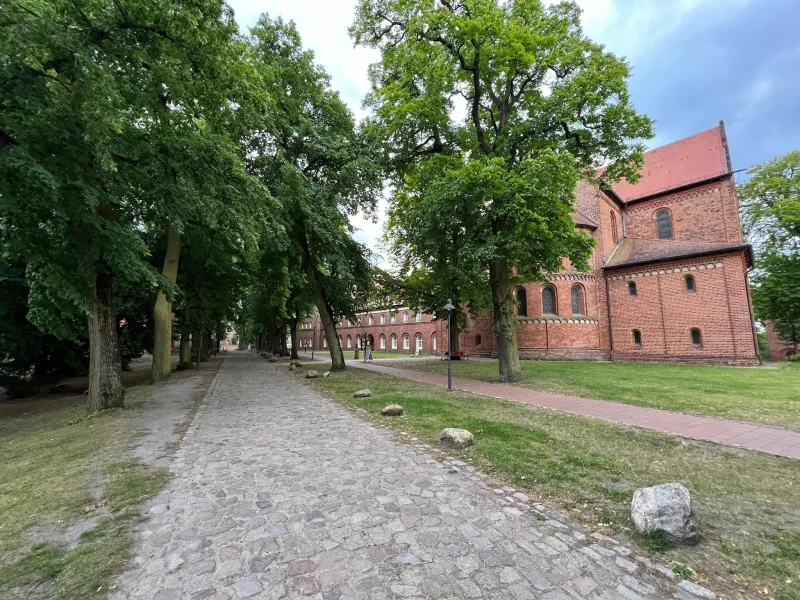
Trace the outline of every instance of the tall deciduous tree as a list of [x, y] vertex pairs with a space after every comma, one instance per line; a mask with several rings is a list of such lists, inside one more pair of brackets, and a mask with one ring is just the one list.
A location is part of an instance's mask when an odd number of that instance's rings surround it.
[[573, 1], [546, 6], [539, 0], [361, 0], [352, 33], [357, 43], [381, 49], [381, 62], [371, 67], [372, 92], [367, 103], [375, 110], [369, 129], [376, 139], [382, 139], [394, 169], [397, 195], [393, 209], [395, 224], [402, 229], [420, 267], [431, 257], [430, 240], [437, 241], [443, 255], [451, 245], [450, 237], [435, 237], [430, 223], [399, 207], [407, 201], [442, 222], [435, 226], [449, 232], [460, 231], [459, 266], [471, 275], [487, 270], [500, 362], [500, 380], [512, 381], [521, 379], [512, 291], [518, 278], [541, 280], [543, 272], [560, 270], [564, 256], [578, 267], [585, 266], [592, 244], [585, 234], [576, 232], [570, 217], [576, 183], [581, 176], [591, 176], [605, 164], [604, 179], [610, 183], [624, 176], [635, 182], [642, 160], [643, 145], [636, 140], [652, 136], [652, 121], [633, 110], [627, 90], [630, 66], [585, 37], [580, 26], [580, 10]]
[[768, 252], [783, 251], [789, 249], [800, 249], [800, 149], [753, 167], [748, 171], [749, 179], [739, 187], [744, 227], [749, 238], [758, 249]]
[[796, 354], [800, 343], [800, 252], [766, 254], [758, 260], [758, 268], [753, 278], [753, 297], [756, 313], [759, 318], [770, 321], [781, 338], [792, 343]]
[[360, 210], [372, 213], [380, 190], [381, 179], [370, 148], [357, 130], [353, 117], [337, 93], [331, 90], [328, 77], [313, 61], [313, 54], [303, 49], [300, 38], [293, 24], [263, 16], [252, 30], [256, 64], [275, 99], [276, 110], [265, 117], [265, 129], [252, 139], [250, 168], [270, 189], [281, 204], [282, 221], [290, 244], [286, 251], [298, 258], [311, 290], [326, 336], [334, 370], [346, 368], [335, 325], [337, 315], [353, 318], [359, 295], [364, 295], [370, 284], [370, 269], [366, 248], [351, 238], [352, 228], [347, 218]]

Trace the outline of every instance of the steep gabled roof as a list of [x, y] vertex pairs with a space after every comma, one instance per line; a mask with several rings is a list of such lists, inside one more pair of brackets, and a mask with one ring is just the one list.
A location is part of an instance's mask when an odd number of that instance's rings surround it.
[[641, 172], [642, 176], [638, 183], [633, 185], [623, 180], [613, 186], [614, 193], [624, 202], [630, 202], [703, 181], [719, 177], [728, 173], [728, 165], [722, 125], [672, 143], [646, 152], [644, 156], [645, 161]]
[[743, 250], [748, 250], [748, 264], [752, 267], [752, 248], [747, 244], [690, 242], [636, 238], [624, 238], [603, 267], [607, 269], [625, 267], [658, 262], [680, 258], [687, 258]]

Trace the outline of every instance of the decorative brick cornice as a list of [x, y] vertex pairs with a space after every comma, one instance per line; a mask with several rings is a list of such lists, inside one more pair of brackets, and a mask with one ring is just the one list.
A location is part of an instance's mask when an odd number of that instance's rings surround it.
[[555, 316], [551, 317], [518, 317], [515, 318], [519, 324], [539, 324], [546, 323], [551, 324], [555, 323], [560, 324], [597, 324], [598, 320], [593, 318], [580, 316], [564, 317]]
[[678, 267], [666, 269], [657, 269], [619, 275], [607, 276], [610, 281], [622, 280], [627, 280], [635, 278], [646, 277], [669, 274], [684, 273], [707, 270], [724, 267], [724, 263], [718, 262], [686, 267]]
[[591, 282], [595, 281], [595, 277], [592, 273], [578, 272], [564, 272], [560, 273], [544, 273], [548, 281], [564, 280], [575, 281], [582, 281]]

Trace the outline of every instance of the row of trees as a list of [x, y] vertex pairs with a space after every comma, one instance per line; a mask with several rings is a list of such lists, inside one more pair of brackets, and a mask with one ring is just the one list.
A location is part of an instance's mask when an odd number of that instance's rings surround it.
[[229, 8], [217, 0], [170, 1], [94, 0], [19, 1], [0, 5], [0, 252], [4, 263], [0, 312], [15, 316], [0, 329], [3, 373], [27, 377], [45, 371], [63, 374], [55, 355], [64, 356], [63, 343], [79, 358], [88, 346], [90, 410], [124, 405], [121, 361], [146, 349], [153, 352], [152, 380], [169, 378], [172, 342], [180, 335], [182, 361], [188, 358], [190, 336], [194, 353], [201, 353], [213, 335], [219, 341], [231, 320], [244, 324], [243, 337], [266, 347], [315, 307], [324, 321], [335, 368], [344, 366], [333, 315], [353, 315], [357, 300], [370, 287], [371, 269], [366, 251], [351, 238], [348, 216], [359, 210], [371, 212], [382, 184], [381, 164], [346, 107], [303, 46], [293, 25], [263, 16], [249, 35], [240, 34]]

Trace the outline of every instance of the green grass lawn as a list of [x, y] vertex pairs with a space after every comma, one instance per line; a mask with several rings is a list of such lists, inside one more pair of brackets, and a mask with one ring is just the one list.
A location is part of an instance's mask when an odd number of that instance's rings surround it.
[[[604, 422], [521, 406], [510, 402], [458, 393], [447, 393], [436, 387], [351, 368], [330, 378], [313, 380], [312, 384], [348, 407], [364, 409], [377, 422], [409, 433], [434, 446], [444, 427], [463, 427], [476, 434], [476, 446], [460, 454], [484, 471], [527, 491], [531, 497], [564, 511], [591, 527], [610, 533], [631, 535], [650, 550], [663, 552], [658, 559], [667, 564], [687, 565], [697, 572], [695, 580], [734, 597], [758, 597], [791, 600], [800, 599], [800, 462], [608, 424]], [[629, 515], [630, 502], [635, 488], [668, 482], [681, 482], [689, 488], [695, 498], [698, 527], [704, 541], [694, 548], [662, 548], [652, 540], [635, 537]], [[381, 407], [396, 401], [407, 411], [403, 417], [392, 419], [379, 416]], [[361, 401], [352, 398], [353, 391], [369, 387], [375, 396]]]
[[[127, 389], [125, 408], [87, 416], [85, 396], [53, 396], [0, 403], [0, 575], [0, 597], [49, 598], [60, 600], [85, 600], [107, 598], [111, 579], [126, 565], [132, 543], [131, 528], [139, 518], [139, 505], [160, 490], [167, 480], [167, 470], [150, 468], [131, 459], [127, 447], [136, 434], [131, 427], [131, 419], [142, 410], [151, 395], [149, 385]], [[82, 534], [73, 548], [67, 546], [61, 534], [78, 521], [92, 515], [99, 505], [109, 509], [109, 514], [99, 519], [94, 528]], [[205, 366], [199, 374], [193, 371], [181, 373], [175, 377], [202, 377], [206, 389], [218, 367], [219, 363]], [[101, 488], [99, 503], [92, 491]]]
[[[780, 363], [774, 368], [745, 368], [612, 362], [558, 362], [522, 361], [523, 382], [515, 384], [536, 389], [668, 410], [685, 412], [800, 429], [800, 364]], [[453, 362], [453, 376], [495, 382], [498, 376], [497, 360]], [[444, 374], [447, 369], [446, 363], [434, 361], [409, 361], [394, 366]]]

